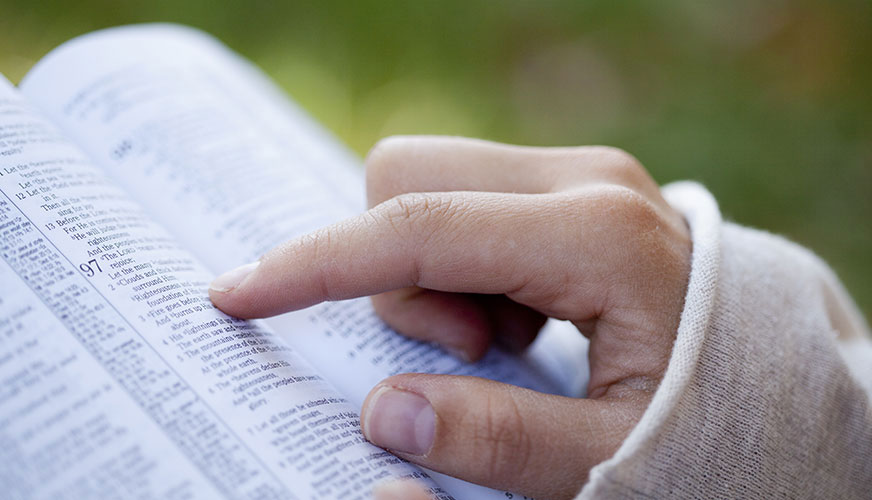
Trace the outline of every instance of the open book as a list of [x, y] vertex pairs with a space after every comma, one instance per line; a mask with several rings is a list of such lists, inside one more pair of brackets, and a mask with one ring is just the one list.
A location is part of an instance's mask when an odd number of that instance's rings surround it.
[[40, 61], [17, 89], [0, 76], [0, 460], [0, 488], [3, 498], [230, 498], [367, 499], [376, 481], [411, 476], [426, 482], [438, 498], [504, 498], [513, 496], [418, 468], [365, 441], [359, 427], [359, 409], [368, 391], [385, 376], [410, 371], [483, 376], [548, 392], [575, 395], [584, 383], [583, 345], [567, 347], [564, 335], [549, 334], [523, 359], [492, 350], [479, 364], [464, 364], [432, 345], [409, 340], [391, 331], [374, 315], [367, 299], [329, 303], [262, 321], [244, 321], [224, 315], [212, 306], [205, 290], [218, 272], [252, 261], [274, 245], [364, 209], [360, 162], [282, 95], [260, 72], [211, 38], [192, 29], [169, 25], [145, 25], [100, 31], [68, 42]]

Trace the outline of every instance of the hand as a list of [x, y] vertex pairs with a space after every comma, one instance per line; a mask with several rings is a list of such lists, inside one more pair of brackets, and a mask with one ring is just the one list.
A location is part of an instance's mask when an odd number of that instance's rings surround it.
[[323, 302], [372, 294], [376, 311], [391, 326], [410, 337], [437, 342], [466, 359], [477, 360], [494, 341], [519, 351], [532, 341], [548, 316], [572, 321], [590, 340], [588, 398], [557, 397], [474, 377], [407, 374], [388, 378], [373, 389], [363, 406], [362, 425], [366, 438], [412, 462], [474, 482], [542, 498], [567, 498], [579, 491], [592, 467], [611, 456], [643, 414], [666, 369], [679, 321], [690, 270], [691, 241], [685, 222], [662, 198], [657, 186], [633, 156], [608, 147], [546, 148], [517, 147], [461, 138], [390, 138], [379, 143], [366, 159], [370, 211], [287, 243], [265, 255], [258, 264], [220, 276], [210, 292], [213, 303], [229, 314], [247, 318], [273, 315]]

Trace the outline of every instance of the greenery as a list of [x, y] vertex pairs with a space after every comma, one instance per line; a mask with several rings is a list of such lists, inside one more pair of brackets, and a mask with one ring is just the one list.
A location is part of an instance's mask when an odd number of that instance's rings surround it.
[[233, 2], [168, 0], [140, 2], [114, 0], [67, 2], [0, 0], [0, 70], [15, 82], [48, 50], [75, 35], [111, 25], [151, 21], [174, 21], [207, 30], [261, 66], [313, 114], [361, 154], [381, 136], [398, 133], [462, 134], [515, 143], [554, 145], [605, 143], [633, 152], [660, 182], [689, 178], [701, 180], [714, 192], [728, 218], [786, 235], [816, 250], [834, 266], [869, 317], [872, 312], [872, 228], [872, 12], [869, 0], [788, 0], [704, 2], [698, 0], [638, 1], [604, 0], [538, 1], [430, 0], [404, 1]]

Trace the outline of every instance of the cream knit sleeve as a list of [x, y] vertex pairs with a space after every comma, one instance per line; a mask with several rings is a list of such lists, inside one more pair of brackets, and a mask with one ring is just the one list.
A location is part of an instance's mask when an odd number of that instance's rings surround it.
[[593, 469], [578, 498], [872, 498], [872, 346], [865, 321], [828, 267], [810, 252], [777, 236], [723, 222], [714, 199], [703, 187], [692, 183], [677, 183], [663, 188], [664, 196], [688, 220], [694, 244], [690, 282], [681, 321], [667, 372], [644, 416], [613, 457]]

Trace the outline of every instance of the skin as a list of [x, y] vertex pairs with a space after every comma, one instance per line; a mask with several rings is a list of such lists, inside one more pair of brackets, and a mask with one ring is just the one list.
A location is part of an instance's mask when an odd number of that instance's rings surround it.
[[[494, 343], [519, 352], [534, 339], [547, 317], [569, 320], [589, 339], [590, 380], [587, 399], [554, 396], [478, 378], [441, 375], [404, 374], [388, 378], [375, 387], [365, 403], [361, 422], [368, 439], [384, 446], [382, 413], [374, 409], [375, 396], [390, 388], [425, 398], [436, 417], [432, 445], [418, 454], [392, 450], [409, 461], [477, 483], [540, 498], [571, 498], [585, 482], [591, 468], [612, 456], [644, 412], [665, 372], [678, 326], [690, 270], [691, 242], [685, 220], [661, 198], [659, 188], [635, 158], [620, 150], [603, 147], [549, 148], [518, 147], [462, 138], [426, 137], [392, 137], [379, 142], [367, 157], [368, 212], [286, 243], [264, 255], [259, 265], [235, 287], [209, 291], [213, 302], [226, 313], [245, 318], [270, 316], [322, 302], [371, 295], [377, 313], [392, 327], [410, 337], [439, 343], [463, 358], [477, 360]], [[427, 498], [425, 493], [408, 491], [405, 498]]]

